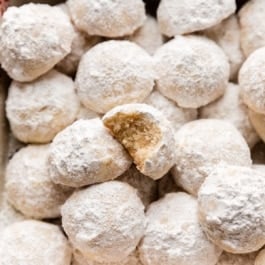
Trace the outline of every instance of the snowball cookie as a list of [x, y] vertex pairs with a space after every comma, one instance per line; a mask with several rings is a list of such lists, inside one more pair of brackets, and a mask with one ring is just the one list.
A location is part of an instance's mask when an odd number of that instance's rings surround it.
[[126, 104], [114, 108], [103, 117], [103, 123], [111, 132], [114, 136], [127, 150], [131, 156], [138, 170], [143, 174], [150, 177], [155, 180], [160, 178], [168, 172], [171, 167], [175, 164], [175, 145], [173, 129], [171, 125], [163, 115], [156, 109], [146, 104]]
[[229, 74], [229, 64], [223, 51], [212, 41], [206, 38], [199, 36], [176, 36], [174, 39], [165, 44], [157, 50], [154, 57], [155, 61], [155, 66], [157, 74], [157, 88], [163, 95], [176, 102], [180, 107], [187, 108], [197, 108], [212, 102], [223, 94], [228, 82]]
[[103, 113], [118, 105], [129, 103], [133, 103], [142, 102], [151, 92], [153, 88], [155, 75], [152, 58], [144, 50], [134, 43], [127, 41], [107, 41], [97, 45], [91, 49], [83, 56], [79, 66], [76, 78], [76, 86], [79, 97], [84, 106], [96, 112]]
[[176, 184], [191, 194], [196, 195], [201, 185], [212, 170], [213, 168], [222, 164], [245, 166], [251, 166], [250, 150], [244, 139], [236, 128], [231, 124], [225, 121], [212, 119], [200, 119], [202, 120], [193, 121], [184, 125], [175, 135], [176, 145], [176, 164], [171, 171]]
[[259, 48], [265, 46], [265, 30], [263, 26], [265, 22], [264, 12], [265, 10], [265, 4], [264, 0], [251, 0], [246, 3], [241, 9], [239, 13], [239, 17], [241, 33], [241, 46], [244, 53], [246, 57], [250, 55], [253, 51]]
[[149, 54], [153, 55], [158, 48], [162, 45], [164, 41], [157, 22], [156, 19], [151, 16], [148, 15], [146, 21], [145, 19], [144, 25], [134, 32], [134, 34], [129, 37], [130, 41], [134, 42], [146, 50]]
[[[71, 52], [65, 57], [56, 65], [56, 69], [68, 75], [73, 75], [77, 72], [78, 65], [83, 54], [91, 48], [100, 41], [100, 38], [96, 36], [89, 36], [85, 33], [78, 30], [74, 28], [74, 36], [71, 48]], [[69, 12], [68, 7], [65, 3], [56, 6], [60, 8], [68, 16], [69, 20], [71, 20]]]
[[223, 251], [216, 265], [254, 265], [255, 259], [257, 255], [257, 252], [255, 252], [247, 254], [233, 254]]
[[242, 91], [242, 97], [245, 104], [254, 111], [256, 112], [265, 114], [265, 56], [265, 47], [257, 50], [250, 55], [244, 63], [239, 72], [239, 84]]
[[119, 177], [118, 176], [117, 180], [127, 183], [136, 189], [138, 193], [139, 198], [140, 198], [145, 206], [146, 207], [152, 202], [156, 200], [157, 198], [157, 182], [150, 178], [144, 175], [139, 171], [137, 169], [133, 164], [128, 170]]
[[264, 165], [260, 164], [253, 164], [252, 167], [255, 171], [256, 169], [258, 173], [259, 171], [259, 173], [264, 175], [265, 177], [265, 165], [263, 164]]
[[77, 250], [74, 250], [73, 253], [73, 258], [72, 265], [142, 265], [138, 255], [138, 251], [135, 251], [123, 260], [118, 262], [98, 262], [91, 260], [84, 256], [83, 256], [81, 252]]
[[79, 187], [110, 180], [119, 176], [129, 168], [131, 164], [131, 160], [128, 154], [119, 143], [110, 135], [108, 131], [103, 125], [100, 119], [81, 120], [83, 119], [73, 122], [73, 124], [62, 131], [54, 138], [49, 151], [49, 170], [51, 179], [56, 183], [74, 187]]
[[179, 130], [181, 126], [190, 121], [198, 119], [197, 118], [198, 113], [196, 109], [186, 109], [179, 107], [176, 103], [169, 99], [163, 96], [159, 91], [155, 90], [146, 98], [145, 103], [152, 106], [156, 108], [170, 121], [172, 126], [175, 131]]
[[24, 83], [13, 81], [9, 89], [8, 97], [6, 103], [6, 111], [8, 120], [9, 120], [12, 132], [16, 138], [25, 143], [47, 143], [51, 141], [57, 133], [73, 122], [79, 109], [79, 101], [75, 93], [73, 81], [69, 77], [54, 70], [53, 70], [32, 82]]
[[248, 113], [249, 117], [251, 122], [257, 133], [264, 142], [265, 140], [265, 114], [256, 113], [250, 109], [249, 108]]
[[56, 65], [56, 69], [65, 74], [72, 76], [76, 73], [80, 60], [83, 54], [84, 54], [95, 45], [99, 42], [101, 42], [99, 38], [95, 36], [88, 36], [84, 33], [79, 32], [75, 31], [70, 54], [69, 54], [62, 60]]
[[203, 265], [215, 265], [222, 251], [209, 241], [204, 234], [199, 224], [197, 214], [197, 203], [195, 198], [185, 193], [179, 192], [181, 193], [169, 193], [163, 198], [151, 204], [147, 211], [147, 225], [144, 236], [139, 248], [141, 261], [145, 265]]
[[49, 152], [49, 145], [30, 145], [18, 151], [8, 163], [6, 173], [6, 189], [8, 200], [16, 209], [20, 211], [26, 216], [38, 219], [51, 218], [55, 218], [60, 216], [60, 210], [61, 206], [70, 195], [73, 192], [71, 188], [60, 185], [54, 184], [50, 178], [49, 174], [47, 161]]
[[27, 4], [20, 7], [9, 7], [3, 16], [0, 28], [0, 57], [1, 65], [11, 78], [20, 82], [31, 81], [37, 78], [51, 69], [71, 51], [71, 46], [74, 36], [74, 31], [69, 19], [59, 8], [41, 4]]
[[0, 240], [0, 265], [39, 265], [71, 265], [71, 249], [65, 237], [59, 227], [44, 222], [32, 220], [28, 220], [13, 224], [5, 229]]
[[157, 16], [159, 25], [162, 33], [167, 36], [170, 37], [177, 35], [194, 32], [200, 30], [205, 29], [217, 24], [221, 21], [226, 18], [230, 15], [235, 12], [236, 8], [236, 4], [235, 0], [223, 0], [219, 1], [215, 0], [181, 0], [183, 1], [175, 0], [161, 0], [157, 12]]
[[120, 37], [131, 34], [138, 28], [143, 25], [144, 21], [146, 17], [144, 4], [142, 0], [133, 0], [99, 1], [76, 0], [68, 0], [67, 2], [73, 22], [78, 29], [85, 32], [90, 35], [97, 35], [107, 37]]
[[4, 191], [3, 199], [0, 205], [0, 238], [2, 237], [2, 233], [5, 229], [8, 226], [14, 223], [25, 220], [27, 218], [13, 208], [9, 203], [7, 200], [6, 195], [6, 194]]
[[169, 171], [169, 173], [168, 173], [160, 179], [158, 181], [158, 196], [159, 198], [163, 197], [168, 193], [175, 192], [179, 189], [178, 188], [175, 183], [172, 176]]
[[137, 195], [137, 191], [129, 185], [125, 183], [117, 181], [110, 181], [101, 184], [93, 185], [85, 189], [75, 192], [66, 202], [62, 208], [62, 221], [64, 229], [74, 247], [80, 250], [82, 254], [92, 260], [99, 262], [118, 262], [126, 258], [129, 254], [133, 252], [143, 235], [145, 222], [144, 206]]
[[248, 114], [248, 110], [246, 106], [243, 102], [240, 96], [240, 88], [237, 84], [229, 83], [226, 89], [223, 97], [214, 102], [213, 102], [206, 106], [202, 107], [200, 113], [200, 117], [207, 119], [209, 118], [226, 120], [232, 123], [239, 131], [245, 139], [249, 146], [252, 147], [258, 142], [259, 138], [249, 119]]
[[252, 252], [261, 248], [265, 243], [265, 179], [263, 174], [252, 168], [236, 166], [222, 166], [220, 165], [207, 177], [198, 194], [199, 216], [200, 224], [207, 236], [212, 242], [226, 251], [236, 254], [242, 254]]
[[245, 58], [241, 49], [240, 42], [240, 29], [238, 19], [236, 15], [232, 15], [217, 25], [205, 30], [203, 33], [205, 35], [209, 38], [213, 40], [221, 47], [228, 58], [230, 66], [230, 80], [236, 81], [237, 79], [238, 72], [243, 62], [244, 62]]

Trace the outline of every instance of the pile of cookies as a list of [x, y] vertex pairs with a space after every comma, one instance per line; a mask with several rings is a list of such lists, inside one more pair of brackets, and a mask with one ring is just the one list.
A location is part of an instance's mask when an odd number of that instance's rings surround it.
[[7, 152], [8, 160], [5, 172], [4, 189], [0, 206], [0, 265], [265, 265], [265, 144], [265, 81], [265, 0], [249, 0], [238, 12], [235, 0], [161, 0], [155, 17], [148, 15], [143, 0], [68, 0], [64, 3], [54, 5], [34, 3], [8, 7], [0, 21], [0, 64], [11, 79], [5, 104], [6, 115], [11, 131]]

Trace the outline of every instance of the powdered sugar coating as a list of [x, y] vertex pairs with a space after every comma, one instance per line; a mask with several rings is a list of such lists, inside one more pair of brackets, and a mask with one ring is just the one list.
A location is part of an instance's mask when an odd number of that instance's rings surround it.
[[208, 118], [225, 120], [231, 122], [239, 131], [245, 139], [249, 146], [252, 147], [258, 142], [259, 138], [249, 119], [248, 114], [248, 110], [246, 106], [243, 102], [240, 96], [240, 88], [237, 84], [229, 83], [226, 89], [224, 96], [216, 101], [211, 103], [208, 105], [203, 107], [200, 111], [200, 117], [206, 119]]
[[141, 261], [145, 265], [201, 265], [215, 265], [221, 253], [221, 250], [207, 240], [199, 224], [197, 214], [197, 204], [196, 199], [189, 195], [181, 192], [182, 193], [172, 193], [168, 194], [163, 198], [149, 206], [147, 213], [147, 225], [144, 236], [139, 248]]
[[194, 195], [196, 195], [201, 185], [205, 180], [213, 169], [221, 164], [244, 166], [251, 166], [250, 150], [244, 139], [236, 128], [231, 124], [225, 121], [212, 119], [200, 119], [202, 120], [193, 121], [184, 125], [175, 135], [176, 147], [176, 164], [171, 171], [176, 183], [185, 190]]
[[265, 165], [263, 164], [264, 165], [260, 164], [253, 164], [252, 167], [255, 171], [256, 169], [258, 173], [259, 171], [259, 173], [264, 175], [265, 177]]
[[109, 1], [103, 0], [92, 1], [82, 0], [68, 0], [67, 2], [73, 22], [79, 30], [84, 31], [90, 35], [97, 35], [107, 37], [120, 37], [131, 34], [138, 28], [143, 25], [145, 18], [146, 18], [145, 13], [144, 4], [142, 0], [114, 0]]
[[265, 30], [263, 26], [265, 22], [264, 11], [265, 13], [265, 2], [262, 0], [251, 0], [246, 3], [239, 11], [239, 16], [241, 35], [241, 46], [244, 53], [247, 58], [253, 51], [259, 48], [263, 47], [265, 44]]
[[204, 35], [213, 40], [221, 47], [228, 58], [230, 66], [230, 80], [236, 81], [237, 79], [238, 72], [241, 66], [245, 59], [245, 57], [241, 49], [240, 42], [240, 28], [237, 16], [233, 15], [228, 18], [222, 21], [221, 23], [203, 31]]
[[233, 254], [223, 251], [216, 265], [254, 265], [255, 259], [257, 255], [257, 252], [255, 252], [248, 254]]
[[[76, 86], [79, 97], [83, 105], [96, 112], [105, 113], [115, 106], [128, 103], [133, 103], [142, 102], [151, 92], [153, 88], [155, 75], [154, 71], [152, 58], [140, 47], [134, 43], [127, 41], [107, 41], [97, 45], [91, 49], [83, 56], [79, 66], [76, 78]], [[100, 99], [100, 104], [97, 103]]]
[[20, 211], [26, 216], [38, 219], [49, 218], [55, 218], [60, 216], [60, 207], [71, 194], [72, 190], [71, 188], [55, 184], [54, 184], [50, 178], [48, 170], [47, 160], [49, 152], [49, 145], [30, 145], [17, 152], [9, 162], [6, 171], [6, 189], [8, 200], [16, 209]]
[[249, 117], [251, 122], [257, 133], [264, 142], [265, 140], [265, 114], [257, 113], [249, 109], [248, 112]]
[[139, 171], [137, 169], [133, 164], [127, 171], [117, 178], [117, 180], [127, 183], [136, 189], [140, 198], [145, 206], [146, 207], [157, 198], [157, 182], [148, 177], [144, 175]]
[[3, 200], [1, 201], [0, 208], [0, 238], [2, 237], [2, 233], [5, 229], [8, 226], [13, 224], [14, 223], [22, 221], [26, 219], [27, 218], [17, 211], [12, 207], [7, 200], [7, 197], [5, 191], [3, 195]]
[[138, 243], [143, 235], [145, 222], [144, 206], [137, 195], [137, 191], [129, 185], [125, 183], [117, 181], [111, 181], [100, 184], [94, 185], [82, 190], [75, 192], [66, 202], [62, 208], [62, 220], [63, 226], [70, 240], [75, 248], [79, 249], [82, 254], [92, 260], [99, 262], [118, 262], [124, 260], [128, 255], [134, 251]]
[[76, 72], [78, 68], [78, 66], [82, 56], [90, 49], [95, 45], [100, 42], [100, 38], [96, 37], [88, 36], [83, 33], [76, 31], [75, 30], [74, 37], [71, 48], [71, 52], [65, 57], [56, 65], [56, 69], [65, 74], [73, 76]]
[[240, 70], [239, 75], [239, 84], [242, 91], [242, 97], [245, 104], [254, 111], [256, 112], [265, 114], [265, 100], [264, 102], [265, 94], [265, 47], [257, 50], [250, 55], [244, 63]]
[[198, 36], [176, 36], [174, 39], [165, 44], [157, 50], [154, 57], [157, 75], [156, 85], [158, 90], [165, 96], [174, 101], [181, 107], [186, 108], [197, 108], [212, 102], [223, 94], [228, 82], [229, 74], [229, 64], [225, 55], [219, 46], [212, 41], [206, 38]]
[[265, 180], [264, 175], [252, 168], [235, 166], [219, 166], [208, 176], [202, 185], [198, 195], [199, 215], [200, 224], [210, 240], [226, 251], [237, 254], [253, 252], [259, 249], [265, 244], [265, 195], [264, 191], [265, 187]]
[[71, 51], [71, 44], [74, 37], [74, 30], [67, 16], [58, 8], [47, 5], [35, 4], [30, 3], [19, 7], [10, 7], [4, 14], [0, 29], [0, 59], [2, 67], [6, 70], [11, 78], [21, 82], [32, 81], [48, 71]]
[[142, 27], [141, 27], [130, 36], [129, 39], [130, 41], [134, 42], [146, 50], [149, 54], [153, 55], [155, 52], [163, 43], [164, 42], [163, 37], [159, 29], [156, 19], [148, 15]]
[[171, 124], [175, 131], [179, 130], [181, 126], [188, 122], [196, 119], [198, 114], [197, 110], [195, 109], [186, 109], [179, 107], [176, 103], [169, 99], [163, 96], [159, 91], [155, 90], [146, 98], [145, 103], [154, 107], [158, 109], [171, 123]]
[[226, 18], [230, 15], [236, 11], [236, 5], [235, 0], [220, 0], [222, 1], [210, 0], [205, 1], [203, 0], [162, 0], [158, 8], [157, 13], [158, 20], [161, 32], [169, 37], [189, 33], [208, 28], [219, 23], [222, 20]]
[[71, 250], [67, 240], [60, 229], [57, 226], [43, 222], [31, 220], [27, 220], [13, 224], [5, 229], [0, 240], [0, 254], [1, 258], [0, 263], [2, 265], [35, 265], [39, 264], [44, 265], [71, 265]]
[[135, 251], [132, 253], [122, 261], [111, 263], [113, 262], [98, 262], [90, 260], [84, 256], [83, 256], [81, 252], [77, 250], [74, 250], [73, 255], [73, 261], [72, 265], [142, 265], [142, 263], [141, 263], [138, 255], [138, 251]]
[[69, 77], [54, 70], [31, 82], [23, 83], [12, 81], [9, 91], [8, 97], [6, 103], [6, 109], [7, 117], [10, 123], [12, 132], [16, 138], [23, 142], [30, 143], [47, 143], [51, 141], [57, 133], [73, 122], [79, 108], [79, 101], [75, 93], [73, 81]]
[[121, 145], [110, 135], [108, 131], [103, 125], [100, 119], [81, 120], [83, 119], [73, 122], [73, 124], [62, 131], [53, 139], [49, 153], [49, 168], [50, 176], [55, 183], [61, 184], [73, 187], [79, 187], [88, 185], [113, 179], [125, 172], [131, 166], [131, 159]]
[[171, 125], [160, 111], [146, 104], [125, 104], [114, 108], [104, 115], [103, 120], [104, 125], [108, 128], [114, 136], [127, 150], [131, 156], [138, 170], [143, 174], [150, 177], [155, 180], [160, 178], [168, 172], [175, 162], [175, 145], [173, 129]]
[[[82, 56], [86, 52], [95, 45], [101, 41], [100, 37], [94, 36], [88, 36], [86, 33], [79, 31], [75, 28], [74, 29], [74, 36], [73, 41], [71, 47], [71, 52], [65, 57], [56, 65], [56, 69], [60, 70], [59, 71], [68, 75], [73, 75], [77, 72], [78, 65]], [[68, 7], [64, 2], [63, 4], [57, 5], [68, 17], [70, 22], [70, 20], [71, 20], [69, 12]]]

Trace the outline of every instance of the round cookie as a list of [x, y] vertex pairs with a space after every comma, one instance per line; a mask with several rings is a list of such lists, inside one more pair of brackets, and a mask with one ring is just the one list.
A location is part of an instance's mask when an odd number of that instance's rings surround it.
[[251, 54], [244, 63], [241, 68], [239, 72], [239, 84], [241, 91], [243, 100], [246, 105], [251, 109], [256, 112], [260, 113], [265, 114], [265, 55], [265, 47], [258, 49]]
[[[95, 45], [100, 42], [101, 38], [97, 36], [88, 36], [86, 33], [79, 31], [75, 28], [74, 29], [74, 36], [73, 41], [71, 47], [71, 52], [66, 56], [56, 65], [56, 69], [61, 72], [72, 76], [76, 73], [80, 60], [83, 54], [84, 54], [91, 48]], [[71, 20], [69, 12], [68, 7], [64, 2], [63, 4], [57, 5], [68, 17], [70, 22]]]
[[251, 166], [250, 150], [244, 139], [236, 128], [231, 124], [225, 121], [212, 119], [200, 119], [202, 120], [193, 121], [184, 125], [175, 135], [176, 147], [176, 164], [172, 169], [172, 174], [177, 185], [193, 195], [196, 195], [201, 185], [213, 169], [220, 164], [236, 165], [241, 166]]
[[156, 19], [151, 16], [148, 15], [142, 27], [141, 27], [132, 34], [128, 39], [133, 42], [134, 42], [140, 46], [144, 49], [151, 55], [153, 55], [158, 48], [162, 45], [164, 41], [163, 36], [160, 31]]
[[240, 96], [240, 88], [237, 84], [229, 83], [225, 91], [224, 96], [208, 105], [201, 108], [200, 113], [200, 118], [207, 119], [218, 119], [225, 120], [230, 122], [237, 128], [244, 138], [250, 147], [251, 148], [258, 142], [259, 138], [249, 119], [248, 114], [248, 110], [246, 106], [243, 102]]
[[100, 119], [96, 119], [84, 120], [82, 119], [75, 122], [57, 135], [51, 145], [49, 152], [49, 170], [51, 179], [56, 183], [73, 187], [80, 187], [114, 179], [124, 173], [131, 166], [131, 160], [127, 153], [119, 143], [110, 135], [108, 131], [103, 125]]
[[155, 90], [146, 98], [145, 103], [152, 106], [160, 111], [170, 122], [172, 126], [175, 131], [179, 130], [181, 126], [182, 126], [186, 123], [197, 119], [198, 113], [197, 109], [193, 109], [183, 108], [179, 107], [176, 103], [169, 99], [163, 96], [159, 91]]
[[113, 40], [101, 43], [92, 48], [83, 56], [79, 66], [75, 82], [78, 94], [81, 101], [84, 106], [98, 113], [105, 113], [115, 106], [128, 103], [135, 103], [142, 102], [151, 92], [153, 88], [155, 75], [153, 67], [153, 62], [151, 56], [148, 54], [140, 47], [134, 43], [127, 41], [119, 41]]
[[25, 143], [47, 143], [51, 141], [57, 133], [73, 122], [75, 120], [79, 107], [79, 101], [75, 93], [74, 84], [71, 78], [52, 69], [51, 71], [39, 78], [31, 82], [26, 83], [22, 83], [15, 81], [11, 83], [6, 104], [6, 112], [8, 120], [9, 120], [12, 132], [16, 138]]
[[120, 37], [131, 34], [138, 28], [143, 25], [145, 18], [146, 18], [144, 4], [142, 0], [131, 0], [101, 1], [73, 0], [69, 0], [65, 3], [67, 3], [73, 21], [76, 27], [80, 30], [85, 32], [90, 35], [96, 35], [113, 38], [114, 37]]
[[144, 206], [137, 195], [137, 191], [129, 185], [125, 183], [117, 181], [111, 181], [100, 184], [93, 185], [85, 189], [75, 192], [66, 202], [62, 208], [62, 221], [64, 229], [73, 245], [77, 249], [85, 256], [92, 260], [99, 262], [118, 262], [123, 260], [131, 254], [135, 249], [140, 240], [143, 235], [145, 222]]
[[0, 242], [0, 265], [13, 265], [17, 264], [22, 265], [35, 265], [39, 264], [44, 265], [71, 265], [71, 249], [66, 238], [58, 226], [43, 222], [32, 220], [28, 220], [13, 224], [6, 228], [1, 237]]
[[156, 109], [146, 104], [125, 104], [114, 108], [104, 115], [103, 120], [104, 125], [108, 128], [115, 138], [124, 146], [131, 156], [138, 170], [143, 174], [150, 177], [155, 180], [164, 176], [175, 163], [175, 145], [173, 128], [164, 116]]
[[47, 162], [49, 151], [49, 145], [30, 145], [19, 150], [8, 163], [6, 173], [6, 184], [5, 188], [9, 202], [18, 210], [28, 217], [31, 217], [36, 219], [55, 218], [60, 216], [60, 207], [71, 194], [73, 190], [71, 188], [56, 184], [53, 183], [49, 175]]
[[229, 64], [226, 56], [220, 47], [212, 41], [204, 37], [198, 36], [176, 36], [174, 39], [168, 42], [158, 49], [154, 57], [156, 70], [157, 74], [156, 87], [163, 95], [176, 102], [180, 107], [187, 108], [197, 108], [205, 105], [213, 101], [225, 93], [224, 91], [228, 83], [229, 75]]
[[51, 69], [70, 52], [72, 43], [74, 36], [74, 30], [68, 18], [59, 8], [41, 4], [34, 4], [30, 3], [19, 7], [11, 7], [4, 13], [0, 28], [0, 59], [2, 67], [6, 70], [9, 76], [13, 79], [22, 82], [27, 82], [35, 79], [47, 72]]
[[240, 43], [240, 28], [237, 16], [233, 15], [228, 18], [222, 21], [217, 25], [203, 31], [202, 34], [215, 41], [223, 50], [226, 55], [227, 55], [230, 66], [230, 77], [229, 79], [236, 82], [238, 77], [238, 72], [241, 66], [245, 59], [245, 57], [243, 54]]
[[263, 174], [252, 168], [236, 166], [225, 166], [219, 165], [206, 179], [202, 185], [198, 195], [198, 201], [199, 209], [198, 214], [201, 226], [209, 239], [218, 246], [228, 252], [236, 254], [242, 254], [256, 251], [262, 247], [265, 243], [265, 195], [264, 191], [265, 187], [265, 179]]
[[241, 41], [241, 46], [244, 53], [247, 58], [252, 52], [253, 52], [257, 49], [265, 46], [265, 30], [263, 26], [265, 22], [264, 12], [265, 10], [265, 2], [262, 0], [252, 0], [246, 2], [244, 6], [240, 9], [239, 14], [240, 29]]
[[220, 0], [222, 1], [210, 0], [205, 1], [203, 0], [161, 0], [157, 12], [157, 16], [161, 32], [168, 37], [172, 37], [178, 35], [189, 33], [208, 28], [219, 23], [222, 20], [226, 18], [230, 15], [235, 12], [236, 8], [236, 4], [235, 0]]
[[168, 194], [163, 198], [151, 204], [146, 213], [147, 222], [144, 237], [139, 247], [140, 257], [141, 260], [144, 265], [200, 265], [215, 265], [221, 253], [221, 249], [220, 249], [210, 242], [204, 234], [199, 224], [197, 213], [197, 204], [196, 199], [189, 195], [181, 192], [182, 193], [172, 193]]

